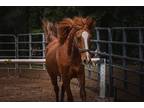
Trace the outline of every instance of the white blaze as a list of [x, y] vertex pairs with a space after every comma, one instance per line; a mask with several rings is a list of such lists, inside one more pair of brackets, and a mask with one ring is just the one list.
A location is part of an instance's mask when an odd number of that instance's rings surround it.
[[[84, 40], [85, 49], [88, 50], [89, 49], [88, 44], [88, 34], [89, 36], [88, 32], [84, 31], [83, 33], [82, 31], [82, 36]], [[90, 53], [86, 52], [87, 60], [89, 60], [89, 54]]]

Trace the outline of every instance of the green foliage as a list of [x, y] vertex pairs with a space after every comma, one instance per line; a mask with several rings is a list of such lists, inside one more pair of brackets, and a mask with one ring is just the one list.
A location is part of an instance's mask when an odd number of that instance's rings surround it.
[[41, 31], [41, 19], [45, 18], [51, 21], [55, 22], [67, 17], [82, 16], [89, 16], [95, 19], [96, 21], [96, 26], [103, 26], [107, 27], [120, 26], [144, 26], [144, 16], [143, 7], [92, 7], [84, 6], [86, 7], [67, 6], [63, 7], [57, 6], [59, 7], [53, 6], [49, 7], [0, 7], [0, 33], [23, 33]]
[[0, 32], [3, 33], [11, 33], [24, 32], [28, 31], [27, 25], [28, 26], [26, 22], [26, 19], [28, 19], [26, 12], [27, 14], [27, 9], [24, 7], [0, 7], [0, 17], [1, 15], [0, 20], [0, 24], [1, 22], [0, 27]]

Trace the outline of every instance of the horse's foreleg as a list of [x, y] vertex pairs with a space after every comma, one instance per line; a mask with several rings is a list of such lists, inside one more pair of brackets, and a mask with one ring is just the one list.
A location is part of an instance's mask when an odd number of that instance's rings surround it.
[[79, 79], [80, 91], [80, 96], [82, 100], [82, 101], [86, 101], [86, 97], [85, 86], [85, 75], [81, 75]]
[[57, 76], [56, 78], [52, 78], [51, 80], [54, 87], [54, 89], [56, 97], [56, 100], [58, 103], [59, 99], [59, 88], [57, 82]]
[[68, 83], [66, 90], [67, 96], [67, 100], [70, 102], [74, 101], [73, 100], [73, 98], [70, 86], [70, 80], [66, 83]]
[[65, 90], [67, 93], [67, 90], [70, 94], [71, 91], [68, 90], [70, 90], [69, 87], [70, 82], [69, 79], [65, 78], [66, 79], [63, 79], [61, 90], [61, 99], [62, 103], [64, 100]]
[[61, 102], [65, 101], [64, 100], [64, 96], [66, 88], [66, 82], [64, 80], [61, 87]]

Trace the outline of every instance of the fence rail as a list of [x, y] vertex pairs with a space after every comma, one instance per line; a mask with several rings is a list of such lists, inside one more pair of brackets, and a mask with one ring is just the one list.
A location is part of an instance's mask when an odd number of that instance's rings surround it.
[[0, 59], [0, 63], [45, 63], [45, 59]]

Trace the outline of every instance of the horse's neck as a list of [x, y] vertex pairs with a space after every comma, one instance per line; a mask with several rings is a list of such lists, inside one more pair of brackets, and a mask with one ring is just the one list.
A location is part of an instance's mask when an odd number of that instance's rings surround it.
[[80, 57], [79, 49], [75, 46], [72, 46], [72, 53], [71, 51], [72, 58], [75, 58]]
[[75, 59], [80, 60], [80, 56], [79, 49], [74, 45], [73, 41], [69, 40], [67, 40], [66, 44], [65, 44], [67, 48], [66, 47], [67, 51], [68, 57], [69, 55], [72, 60], [77, 60]]

